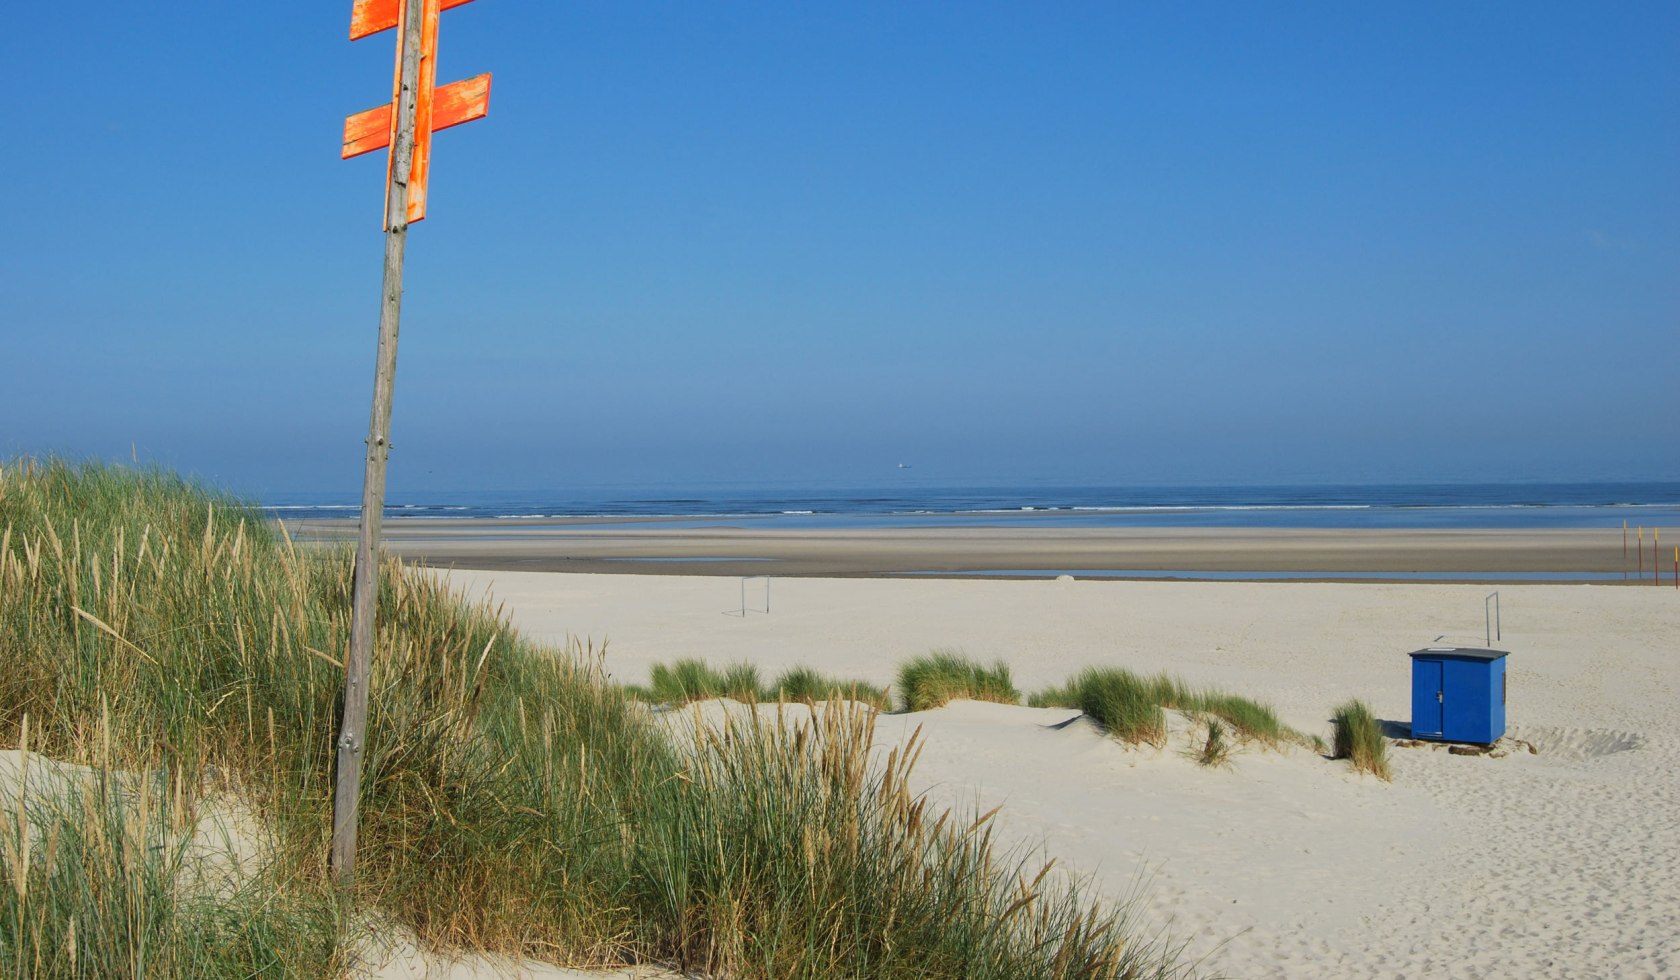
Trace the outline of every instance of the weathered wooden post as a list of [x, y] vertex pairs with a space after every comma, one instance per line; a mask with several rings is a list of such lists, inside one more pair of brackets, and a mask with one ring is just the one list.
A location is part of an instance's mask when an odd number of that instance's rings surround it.
[[481, 117], [488, 111], [489, 74], [436, 89], [436, 33], [441, 10], [470, 0], [354, 0], [350, 40], [396, 28], [399, 41], [392, 103], [348, 117], [344, 125], [343, 159], [389, 146], [385, 222], [386, 241], [375, 379], [366, 452], [359, 535], [354, 570], [351, 631], [340, 734], [337, 743], [331, 863], [332, 878], [339, 887], [348, 888], [354, 881], [361, 771], [367, 748], [368, 690], [375, 625], [379, 557], [400, 316], [407, 226], [425, 217], [432, 131]]

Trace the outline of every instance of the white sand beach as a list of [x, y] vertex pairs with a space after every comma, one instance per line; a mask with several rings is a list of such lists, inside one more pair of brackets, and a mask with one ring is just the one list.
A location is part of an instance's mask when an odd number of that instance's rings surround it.
[[[1040, 846], [1113, 900], [1137, 892], [1140, 924], [1175, 936], [1207, 974], [1246, 977], [1663, 977], [1680, 973], [1680, 592], [1660, 587], [1501, 585], [1499, 649], [1510, 650], [1509, 734], [1536, 747], [1499, 758], [1455, 756], [1437, 747], [1391, 748], [1393, 783], [1358, 775], [1307, 750], [1243, 749], [1228, 769], [1203, 769], [1184, 757], [1182, 740], [1161, 751], [1124, 748], [1071, 711], [960, 702], [939, 710], [879, 718], [878, 742], [896, 745], [920, 727], [926, 743], [916, 783], [936, 798], [965, 808], [1001, 805], [999, 834], [1024, 846]], [[645, 682], [650, 665], [689, 656], [755, 663], [766, 676], [798, 663], [886, 686], [902, 661], [940, 646], [1008, 664], [1023, 691], [1060, 683], [1087, 664], [1167, 672], [1273, 703], [1286, 724], [1327, 735], [1331, 709], [1355, 695], [1396, 726], [1409, 723], [1409, 651], [1435, 644], [1483, 646], [1485, 585], [1220, 583], [784, 578], [769, 584], [769, 612], [741, 612], [740, 581], [722, 577], [451, 571], [451, 579], [470, 594], [491, 594], [530, 636], [558, 645], [570, 636], [608, 643], [607, 669], [622, 681]], [[748, 582], [747, 607], [764, 608], [764, 584]]]

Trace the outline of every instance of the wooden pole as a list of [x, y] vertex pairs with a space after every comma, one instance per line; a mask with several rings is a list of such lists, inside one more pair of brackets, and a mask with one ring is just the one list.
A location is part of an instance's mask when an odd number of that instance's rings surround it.
[[422, 0], [405, 0], [398, 28], [402, 36], [400, 80], [394, 102], [396, 120], [386, 206], [387, 223], [382, 298], [374, 388], [367, 446], [359, 536], [354, 569], [351, 646], [347, 660], [341, 731], [337, 746], [331, 863], [333, 881], [346, 891], [354, 882], [361, 771], [367, 748], [368, 681], [374, 636], [379, 553], [399, 327], [411, 165], [415, 142], [416, 91], [420, 73]]

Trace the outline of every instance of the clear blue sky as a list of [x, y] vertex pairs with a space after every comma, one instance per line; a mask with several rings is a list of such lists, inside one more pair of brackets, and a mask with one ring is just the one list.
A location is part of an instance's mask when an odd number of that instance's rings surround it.
[[[443, 14], [439, 80], [495, 72], [490, 117], [437, 137], [430, 218], [412, 231], [394, 426], [392, 493], [673, 479], [889, 481], [902, 460], [927, 481], [1108, 483], [1680, 478], [1680, 4], [1018, 3], [576, 3], [482, 0]], [[389, 94], [392, 35], [347, 42], [349, 0], [272, 4], [12, 3], [0, 47], [13, 90], [0, 140], [0, 451], [155, 460], [247, 492], [358, 488], [377, 323], [383, 156], [337, 160], [340, 118]]]

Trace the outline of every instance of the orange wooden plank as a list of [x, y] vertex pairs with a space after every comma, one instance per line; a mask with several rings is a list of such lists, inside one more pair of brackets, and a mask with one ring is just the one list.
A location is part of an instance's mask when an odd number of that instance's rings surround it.
[[440, 87], [435, 90], [432, 123], [433, 132], [482, 118], [487, 114], [492, 77], [489, 72]]
[[[485, 117], [487, 113], [492, 74], [485, 73], [437, 88], [434, 94], [432, 128], [434, 132]], [[342, 158], [346, 159], [389, 146], [391, 105], [388, 103], [347, 117], [345, 122]]]
[[[402, 7], [402, 0], [354, 0], [349, 39], [354, 40], [396, 27]], [[472, 0], [442, 0], [440, 9], [448, 9], [459, 6]]]
[[346, 159], [389, 146], [392, 107], [390, 102], [377, 107], [354, 114], [346, 118], [344, 125], [343, 144], [341, 158]]

